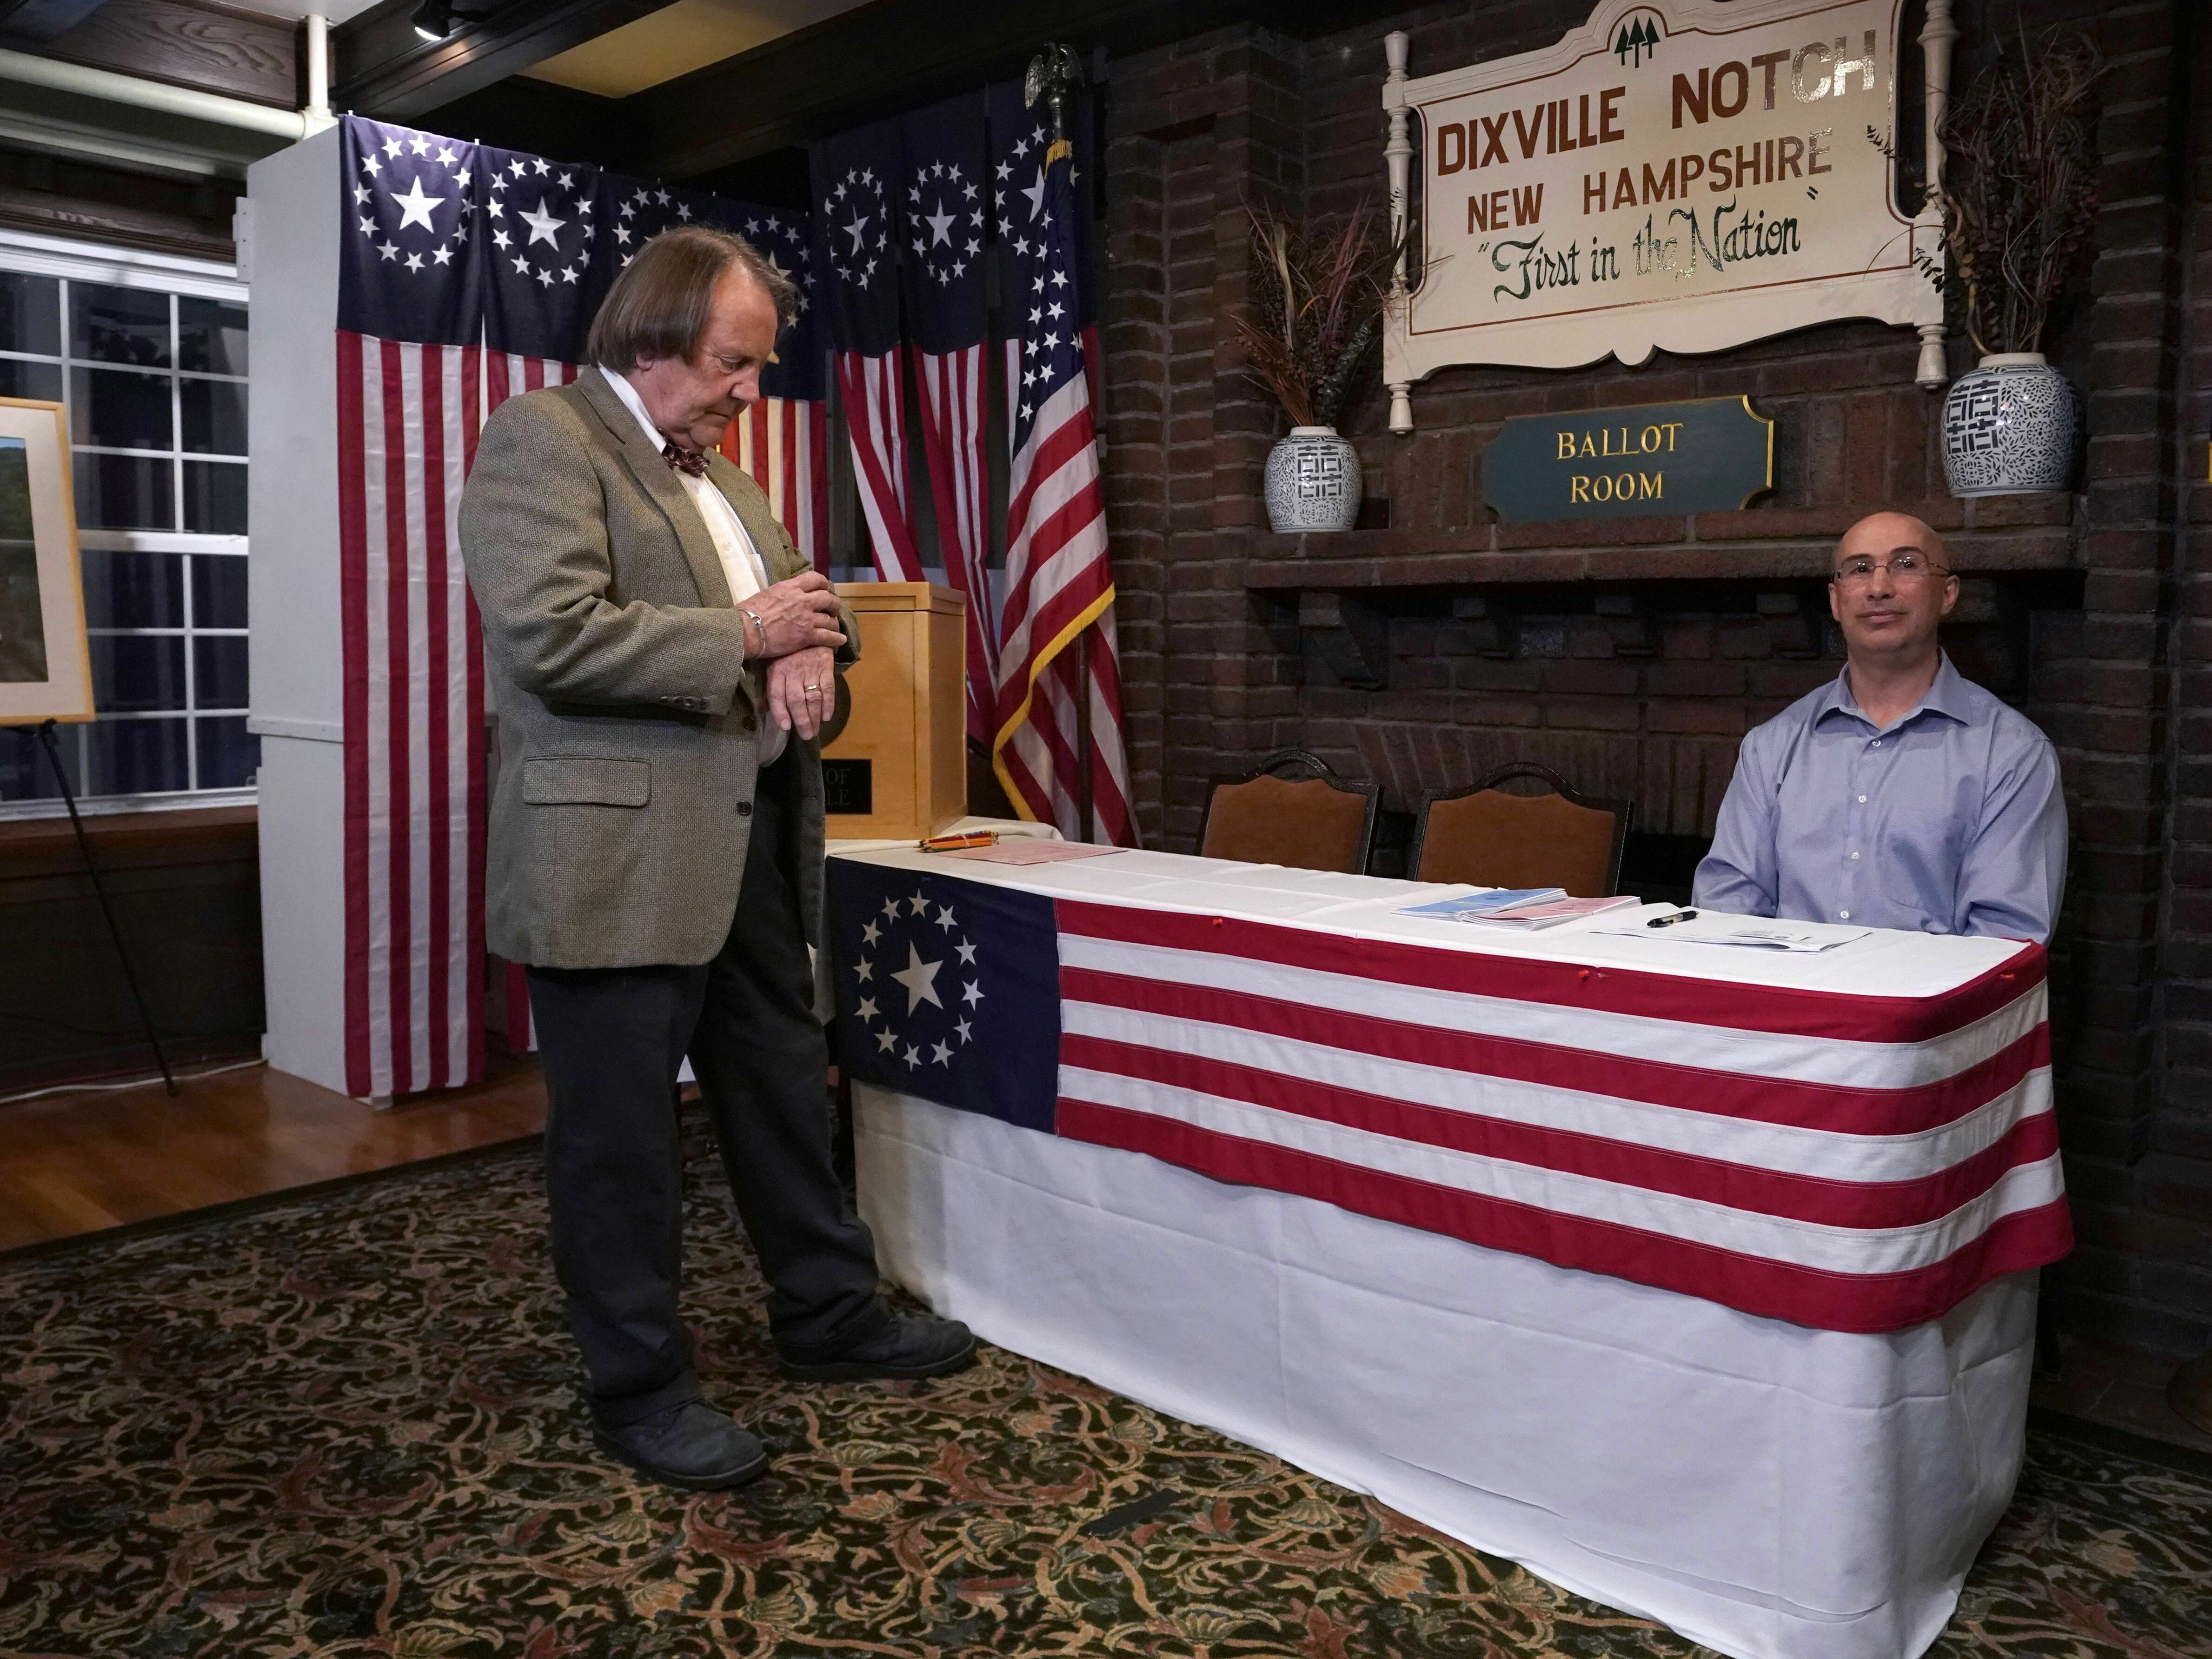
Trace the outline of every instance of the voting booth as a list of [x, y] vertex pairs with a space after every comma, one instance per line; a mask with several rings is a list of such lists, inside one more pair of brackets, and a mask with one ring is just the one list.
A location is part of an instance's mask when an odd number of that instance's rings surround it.
[[842, 672], [851, 712], [842, 729], [823, 750], [828, 836], [832, 839], [917, 839], [944, 829], [966, 812], [966, 759], [964, 745], [964, 599], [952, 589], [927, 583], [855, 582], [841, 585], [838, 591], [860, 624], [860, 659]]

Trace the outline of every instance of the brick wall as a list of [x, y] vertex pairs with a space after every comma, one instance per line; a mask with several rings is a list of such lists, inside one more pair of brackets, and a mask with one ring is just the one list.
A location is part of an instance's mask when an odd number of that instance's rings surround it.
[[[2053, 950], [2053, 1026], [2064, 1139], [2082, 1247], [2054, 1277], [2063, 1316], [2078, 1328], [2180, 1352], [2212, 1341], [2212, 496], [2203, 442], [2212, 393], [2212, 113], [2188, 113], [2206, 48], [2190, 0], [2029, 3], [2026, 21], [2077, 21], [2108, 58], [2100, 129], [2104, 210], [2092, 283], [2051, 349], [2087, 398], [2090, 437], [2080, 495], [1960, 504], [1944, 489], [1932, 398], [1915, 386], [1912, 336], [1872, 324], [1829, 325], [1724, 354], [1558, 372], [1453, 368], [1415, 388], [1413, 436], [1389, 435], [1379, 374], [1345, 420], [1391, 528], [1339, 539], [1389, 563], [1395, 583], [1358, 594], [1384, 664], [1346, 683], [1337, 596], [1311, 591], [1319, 554], [1265, 538], [1260, 471], [1282, 418], [1243, 377], [1225, 317], [1247, 292], [1243, 202], [1262, 194], [1313, 216], [1382, 196], [1382, 34], [1406, 28], [1415, 75], [1547, 45], [1587, 17], [1585, 0], [1421, 7], [1338, 34], [1297, 41], [1250, 26], [1201, 36], [1115, 64], [1109, 93], [1108, 472], [1139, 820], [1150, 844], [1190, 849], [1210, 783], [1288, 742], [1315, 748], [1401, 811], [1506, 758], [1547, 761], [1593, 793], [1634, 796], [1642, 830], [1681, 838], [1708, 836], [1742, 732], [1836, 670], [1841, 658], [1818, 577], [1837, 533], [1866, 510], [1897, 507], [1936, 523], [1972, 579], [1946, 643], [1965, 672], [2027, 711], [2060, 748], [2074, 836], [2068, 902]], [[1522, 415], [1741, 393], [1777, 422], [1777, 490], [1747, 512], [1582, 526], [1492, 526], [1480, 501], [1479, 456], [1503, 420]], [[1992, 18], [2014, 7], [1962, 0], [1961, 76], [1984, 61]]]

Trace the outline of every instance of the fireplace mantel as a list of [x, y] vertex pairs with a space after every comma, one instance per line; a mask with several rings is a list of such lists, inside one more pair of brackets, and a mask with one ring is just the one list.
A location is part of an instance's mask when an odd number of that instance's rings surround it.
[[[1297, 534], [1249, 533], [1244, 541], [1243, 586], [1258, 592], [1370, 593], [1389, 590], [1685, 580], [1797, 580], [1825, 575], [1837, 538], [1869, 508], [1816, 509], [1755, 507], [1746, 511], [1657, 518]], [[1901, 503], [1943, 534], [1954, 568], [1966, 576], [2068, 570], [2081, 568], [2081, 518], [2076, 496], [2057, 495]]]

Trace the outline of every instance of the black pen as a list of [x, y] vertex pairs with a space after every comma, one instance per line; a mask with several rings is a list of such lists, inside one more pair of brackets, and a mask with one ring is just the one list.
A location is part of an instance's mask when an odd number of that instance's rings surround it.
[[1668, 927], [1681, 921], [1695, 919], [1698, 913], [1694, 908], [1685, 908], [1672, 915], [1652, 919], [1646, 923], [1647, 927], [1658, 928]]

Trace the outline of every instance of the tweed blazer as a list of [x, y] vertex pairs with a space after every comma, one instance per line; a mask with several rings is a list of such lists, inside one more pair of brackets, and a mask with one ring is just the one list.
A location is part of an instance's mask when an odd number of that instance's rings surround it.
[[[571, 969], [704, 963], [720, 951], [734, 918], [747, 852], [765, 696], [744, 663], [744, 625], [705, 523], [681, 483], [597, 368], [586, 368], [575, 383], [509, 398], [486, 422], [460, 507], [459, 537], [469, 580], [482, 615], [489, 679], [497, 710], [499, 766], [489, 815], [487, 944], [512, 962]], [[824, 800], [817, 744], [791, 734], [799, 786], [795, 878], [811, 944], [820, 943]], [[708, 475], [733, 505], [775, 583], [805, 569], [753, 479], [717, 453]], [[844, 662], [856, 656], [857, 628], [846, 611]]]

